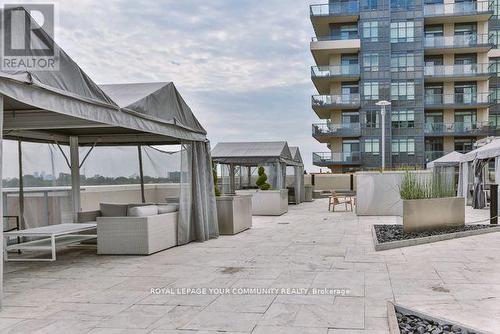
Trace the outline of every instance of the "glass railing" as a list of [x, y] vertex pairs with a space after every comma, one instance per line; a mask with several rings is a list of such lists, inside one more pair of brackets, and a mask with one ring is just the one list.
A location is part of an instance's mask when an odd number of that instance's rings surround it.
[[312, 132], [313, 136], [360, 136], [361, 130], [360, 123], [343, 123], [341, 124], [325, 123], [312, 124]]
[[320, 166], [326, 165], [352, 163], [360, 163], [361, 152], [344, 152], [340, 153], [328, 152], [313, 152], [313, 164]]
[[350, 15], [359, 13], [359, 1], [348, 1], [346, 2], [340, 2], [325, 4], [318, 4], [310, 6], [310, 13], [311, 17], [321, 16], [325, 16], [344, 15], [342, 14]]
[[492, 128], [490, 122], [465, 122], [443, 123], [425, 123], [425, 127], [424, 130], [426, 134], [465, 134], [469, 135], [480, 134], [487, 134]]
[[452, 3], [438, 4], [428, 4], [424, 5], [424, 16], [426, 17], [445, 16], [475, 14], [487, 13], [489, 12], [493, 13], [493, 2], [487, 1], [473, 1], [469, 2]]
[[359, 106], [360, 102], [360, 94], [341, 94], [339, 95], [318, 95], [312, 96], [312, 103], [313, 107], [326, 107], [338, 105], [342, 105]]
[[350, 64], [348, 65], [342, 65], [320, 66], [313, 66], [311, 69], [311, 74], [312, 78], [326, 78], [338, 76], [360, 76], [360, 68], [359, 64]]
[[425, 105], [444, 105], [448, 104], [452, 105], [455, 104], [462, 105], [466, 105], [485, 104], [490, 103], [491, 99], [491, 93], [478, 93], [474, 94], [466, 93], [458, 93], [454, 94], [425, 94]]
[[466, 76], [487, 75], [491, 74], [490, 69], [492, 65], [490, 64], [467, 64], [445, 65], [430, 65], [426, 64], [424, 68], [424, 72], [425, 76], [447, 77], [462, 76]]
[[332, 41], [349, 40], [359, 39], [359, 35], [356, 33], [350, 33], [350, 34], [330, 35], [326, 36], [322, 36], [312, 37], [312, 42], [328, 41]]
[[445, 36], [426, 36], [424, 39], [424, 46], [427, 48], [445, 48], [470, 47], [474, 47], [486, 45], [492, 45], [490, 40], [490, 36], [486, 34], [469, 34], [465, 35]]

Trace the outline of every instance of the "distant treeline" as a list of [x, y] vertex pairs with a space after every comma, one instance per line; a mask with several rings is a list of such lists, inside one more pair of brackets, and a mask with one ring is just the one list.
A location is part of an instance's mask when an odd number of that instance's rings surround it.
[[[47, 177], [28, 175], [23, 176], [24, 187], [42, 187], [65, 186], [71, 186], [71, 175], [63, 173], [62, 172], [56, 180]], [[127, 177], [108, 177], [97, 175], [90, 177], [82, 176], [80, 177], [81, 185], [112, 185], [135, 184], [140, 184], [140, 177], [135, 175]], [[152, 183], [180, 183], [180, 173], [173, 173], [169, 178], [144, 176], [144, 182], [149, 184]], [[11, 178], [2, 180], [3, 187], [8, 188], [14, 188], [19, 187], [19, 178]]]

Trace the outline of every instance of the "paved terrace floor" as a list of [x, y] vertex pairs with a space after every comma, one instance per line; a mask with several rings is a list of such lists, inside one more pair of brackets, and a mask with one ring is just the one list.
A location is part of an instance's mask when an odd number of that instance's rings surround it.
[[[254, 228], [239, 235], [175, 248], [149, 257], [118, 257], [96, 256], [95, 251], [76, 249], [60, 253], [56, 263], [8, 263], [6, 267], [4, 308], [0, 313], [0, 333], [149, 333], [164, 334], [215, 333], [220, 330], [229, 333], [373, 334], [387, 333], [386, 300], [392, 300], [422, 311], [428, 312], [496, 333], [500, 332], [500, 233], [496, 233], [382, 252], [374, 252], [370, 227], [375, 223], [394, 223], [395, 217], [357, 217], [351, 213], [329, 213], [324, 199], [291, 208], [289, 213], [281, 217], [254, 217]], [[207, 295], [199, 296], [151, 295], [150, 287], [212, 287], [345, 288], [351, 291], [347, 296], [255, 295]], [[467, 218], [472, 220], [488, 216], [486, 211], [468, 211]]]

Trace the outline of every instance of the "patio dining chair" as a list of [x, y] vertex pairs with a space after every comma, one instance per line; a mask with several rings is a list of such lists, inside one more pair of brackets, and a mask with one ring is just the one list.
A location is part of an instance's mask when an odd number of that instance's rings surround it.
[[353, 211], [353, 207], [354, 203], [352, 198], [347, 196], [339, 196], [333, 189], [332, 192], [329, 198], [329, 206], [328, 210], [331, 211], [335, 212], [335, 208], [337, 205], [344, 204], [345, 206], [345, 211], [347, 211], [349, 206], [351, 212]]

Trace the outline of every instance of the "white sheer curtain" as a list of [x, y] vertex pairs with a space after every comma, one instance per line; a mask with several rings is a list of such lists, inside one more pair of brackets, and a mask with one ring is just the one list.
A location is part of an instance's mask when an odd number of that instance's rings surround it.
[[181, 180], [180, 203], [180, 209], [178, 229], [178, 241], [180, 245], [188, 243], [192, 241], [205, 241], [211, 238], [215, 238], [219, 236], [214, 185], [210, 152], [210, 146], [208, 142], [191, 142], [183, 144], [181, 163]]

